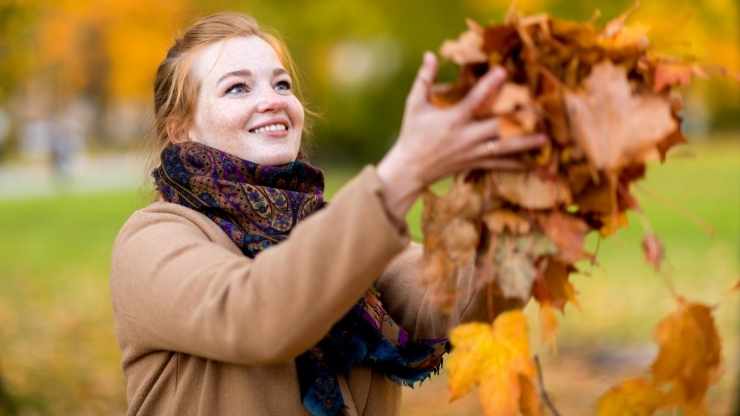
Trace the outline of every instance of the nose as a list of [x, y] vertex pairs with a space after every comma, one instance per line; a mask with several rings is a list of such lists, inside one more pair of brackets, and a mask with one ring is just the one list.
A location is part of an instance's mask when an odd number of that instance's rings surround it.
[[264, 112], [284, 110], [287, 105], [285, 97], [274, 92], [275, 91], [271, 91], [264, 94], [260, 99], [257, 104], [257, 108], [256, 108], [258, 112]]

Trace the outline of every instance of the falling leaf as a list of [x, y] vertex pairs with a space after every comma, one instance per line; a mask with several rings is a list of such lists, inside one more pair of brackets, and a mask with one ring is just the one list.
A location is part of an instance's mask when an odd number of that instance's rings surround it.
[[632, 93], [624, 68], [616, 66], [608, 61], [603, 61], [594, 67], [590, 75], [584, 82], [585, 90], [577, 92], [566, 91], [565, 99], [571, 125], [576, 139], [597, 168], [614, 170], [623, 166], [630, 161], [632, 157], [648, 148], [653, 147], [678, 126], [672, 117], [669, 104], [659, 96], [648, 94], [637, 95]]
[[642, 241], [642, 246], [646, 261], [652, 265], [656, 271], [659, 271], [661, 263], [664, 257], [664, 251], [663, 246], [661, 242], [655, 234], [652, 233], [645, 235]]
[[716, 381], [720, 371], [721, 359], [721, 341], [710, 308], [700, 303], [691, 303], [680, 300], [678, 310], [661, 321], [656, 330], [656, 338], [661, 350], [651, 368], [656, 382], [670, 384], [675, 395], [679, 398], [681, 406], [692, 408], [703, 408], [707, 389]]
[[532, 385], [535, 375], [535, 369], [529, 351], [528, 332], [526, 318], [520, 309], [501, 313], [492, 325], [484, 323], [470, 323], [461, 325], [453, 329], [450, 334], [453, 350], [447, 362], [449, 377], [448, 382], [452, 400], [459, 398], [476, 385], [480, 386], [480, 401], [487, 416], [515, 416], [519, 414], [521, 401], [524, 396], [527, 408], [538, 407], [538, 397], [532, 394]]
[[651, 381], [644, 378], [633, 378], [625, 381], [617, 386], [613, 387], [600, 398], [597, 407], [597, 416], [621, 416], [625, 415], [640, 416], [649, 416], [666, 404], [668, 396], [654, 385]]

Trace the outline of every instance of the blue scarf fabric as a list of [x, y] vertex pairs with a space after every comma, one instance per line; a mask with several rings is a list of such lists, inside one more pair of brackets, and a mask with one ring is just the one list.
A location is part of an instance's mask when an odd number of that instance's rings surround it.
[[[260, 165], [197, 142], [185, 142], [178, 144], [170, 144], [161, 152], [161, 165], [152, 172], [156, 187], [166, 201], [179, 204], [203, 213], [219, 225], [246, 256], [253, 258], [263, 250], [286, 239], [292, 229], [298, 222], [325, 206], [323, 197], [324, 179], [322, 171], [306, 162], [298, 160], [280, 165]], [[368, 366], [400, 384], [411, 386], [437, 373], [442, 365], [443, 355], [451, 349], [447, 338], [411, 340], [407, 331], [396, 324], [383, 307], [380, 294], [374, 285], [331, 329], [319, 343], [295, 359], [303, 405], [312, 416], [332, 416], [342, 414], [345, 406], [337, 379], [339, 374], [348, 375], [353, 366]]]

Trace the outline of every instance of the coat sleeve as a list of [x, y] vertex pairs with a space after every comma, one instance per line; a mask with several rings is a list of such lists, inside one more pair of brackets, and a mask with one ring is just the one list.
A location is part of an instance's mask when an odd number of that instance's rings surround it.
[[392, 259], [408, 245], [409, 237], [392, 224], [383, 202], [382, 184], [373, 166], [369, 165], [335, 195], [331, 204], [297, 224], [287, 239], [250, 259], [214, 242], [190, 219], [167, 210], [140, 210], [132, 216], [119, 233], [113, 247], [110, 284], [119, 340], [126, 353], [124, 344], [134, 344], [137, 350], [171, 350], [221, 361], [247, 365], [276, 363], [290, 360], [316, 344], [364, 293]]
[[460, 323], [476, 320], [487, 320], [488, 316], [485, 295], [485, 291], [475, 289], [473, 269], [461, 271], [457, 283], [457, 300], [449, 315], [443, 313], [433, 300], [433, 295], [430, 289], [424, 286], [421, 279], [423, 248], [420, 244], [412, 242], [403, 252], [392, 261], [378, 280], [377, 285], [381, 293], [381, 299], [385, 308], [398, 324], [408, 331], [414, 339], [446, 337], [449, 330]]

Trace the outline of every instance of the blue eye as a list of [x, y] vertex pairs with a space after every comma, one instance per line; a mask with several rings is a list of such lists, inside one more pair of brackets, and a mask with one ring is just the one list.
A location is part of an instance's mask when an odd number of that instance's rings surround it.
[[289, 91], [291, 88], [291, 84], [289, 81], [281, 80], [283, 81], [279, 81], [276, 85], [277, 88], [281, 88], [282, 85], [282, 90], [287, 91]]
[[233, 85], [227, 89], [225, 93], [228, 95], [240, 94], [248, 92], [248, 88], [246, 84], [242, 82], [240, 82]]

